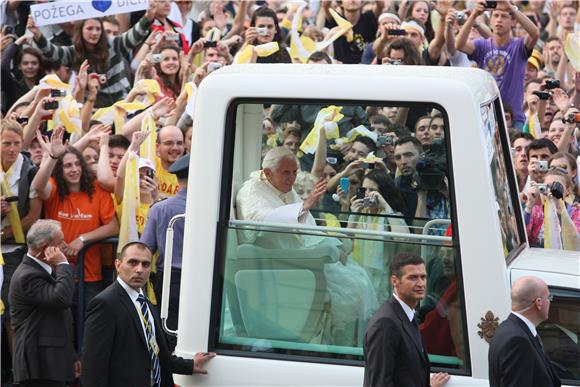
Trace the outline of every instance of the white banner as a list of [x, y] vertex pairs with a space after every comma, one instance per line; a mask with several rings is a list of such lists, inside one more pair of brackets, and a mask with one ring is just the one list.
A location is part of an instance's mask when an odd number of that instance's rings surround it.
[[41, 26], [93, 18], [98, 18], [109, 15], [113, 15], [132, 12], [147, 9], [148, 0], [109, 0], [75, 1], [65, 0], [54, 2], [31, 5], [30, 10], [33, 18], [37, 26]]

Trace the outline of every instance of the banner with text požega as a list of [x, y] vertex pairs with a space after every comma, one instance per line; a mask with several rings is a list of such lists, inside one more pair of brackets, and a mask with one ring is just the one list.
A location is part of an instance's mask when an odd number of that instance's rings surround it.
[[148, 4], [148, 0], [108, 0], [76, 1], [64, 0], [47, 3], [31, 5], [30, 12], [37, 26], [42, 26], [80, 20], [92, 18], [99, 18], [105, 16], [139, 11], [147, 9]]

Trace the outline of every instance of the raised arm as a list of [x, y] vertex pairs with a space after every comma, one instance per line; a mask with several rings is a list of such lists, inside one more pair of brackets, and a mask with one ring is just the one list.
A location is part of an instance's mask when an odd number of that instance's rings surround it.
[[125, 123], [122, 129], [122, 134], [129, 139], [132, 138], [132, 133], [141, 129], [141, 121], [145, 118], [145, 114], [150, 110], [152, 114], [152, 118], [157, 122], [160, 118], [165, 117], [169, 117], [175, 108], [175, 101], [171, 98], [165, 97], [151, 107], [135, 116]]
[[[526, 15], [519, 11], [518, 7], [514, 5], [511, 10], [515, 19], [522, 27], [527, 33], [527, 36], [525, 40], [525, 45], [528, 50], [533, 50], [540, 36], [540, 31], [538, 28]], [[503, 3], [498, 1], [498, 6]]]
[[319, 140], [317, 148], [315, 153], [313, 166], [310, 174], [316, 178], [322, 177], [324, 173], [324, 168], [326, 164], [327, 148], [326, 130], [324, 125], [320, 128], [319, 135]]
[[137, 131], [132, 134], [132, 140], [130, 146], [120, 162], [117, 172], [117, 178], [114, 187], [115, 198], [119, 204], [123, 201], [123, 196], [125, 184], [126, 165], [130, 154], [134, 153], [138, 154], [141, 145], [145, 140], [149, 136], [150, 132], [141, 131]]
[[37, 46], [46, 58], [53, 62], [61, 63], [62, 65], [71, 67], [73, 64], [75, 56], [75, 51], [74, 46], [58, 46], [53, 44], [44, 37], [39, 29], [36, 25], [31, 15], [29, 15], [27, 25], [28, 30], [33, 34], [33, 39]]
[[125, 56], [132, 54], [132, 50], [135, 48], [145, 40], [150, 32], [152, 24], [157, 14], [158, 5], [157, 4], [157, 0], [150, 0], [147, 10], [143, 18], [131, 28], [129, 30], [118, 36], [113, 38], [112, 43], [115, 50]]
[[476, 20], [479, 15], [485, 11], [486, 0], [478, 0], [476, 6], [465, 23], [460, 30], [457, 36], [455, 44], [455, 48], [469, 55], [473, 53], [475, 49], [475, 45], [468, 39], [472, 28], [476, 24]]
[[43, 137], [38, 131], [38, 139], [44, 151], [45, 155], [41, 163], [40, 167], [31, 184], [31, 187], [37, 192], [40, 199], [45, 200], [49, 198], [53, 188], [50, 182], [50, 177], [59, 157], [63, 155], [66, 151], [66, 143], [63, 143], [64, 127], [59, 125], [54, 131], [50, 141]]

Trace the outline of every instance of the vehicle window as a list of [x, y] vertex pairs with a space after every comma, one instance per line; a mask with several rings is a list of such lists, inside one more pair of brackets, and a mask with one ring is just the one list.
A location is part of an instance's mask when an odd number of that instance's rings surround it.
[[[224, 180], [230, 183], [224, 191], [218, 246], [223, 247], [218, 253], [222, 287], [218, 291], [216, 325], [211, 343], [216, 351], [242, 351], [244, 356], [283, 358], [298, 356], [301, 360], [362, 365], [364, 332], [368, 321], [374, 313], [392, 294], [388, 267], [393, 255], [402, 252], [414, 252], [425, 260], [428, 276], [426, 296], [418, 309], [421, 330], [433, 365], [451, 370], [469, 370], [458, 238], [451, 232], [454, 216], [452, 181], [446, 137], [450, 135], [445, 112], [435, 105], [400, 106], [391, 102], [382, 106], [340, 103], [336, 101], [315, 103], [262, 103], [233, 104], [228, 132], [236, 134], [225, 138]], [[308, 211], [303, 210], [320, 181], [324, 183], [320, 200]], [[403, 117], [400, 124], [395, 124], [399, 112]]]
[[514, 181], [508, 181], [508, 174], [514, 174], [509, 154], [510, 148], [507, 141], [506, 132], [504, 127], [503, 120], [498, 121], [496, 112], [499, 111], [499, 101], [487, 104], [481, 107], [481, 111], [486, 142], [486, 148], [497, 206], [496, 210], [498, 214], [502, 236], [504, 255], [509, 260], [510, 253], [520, 246], [525, 239], [521, 217], [521, 213], [517, 196], [517, 190]]
[[545, 351], [562, 381], [562, 384], [580, 385], [580, 292], [574, 290], [555, 288], [550, 288], [550, 291], [554, 298], [550, 306], [549, 319], [538, 326], [538, 331], [543, 342]]

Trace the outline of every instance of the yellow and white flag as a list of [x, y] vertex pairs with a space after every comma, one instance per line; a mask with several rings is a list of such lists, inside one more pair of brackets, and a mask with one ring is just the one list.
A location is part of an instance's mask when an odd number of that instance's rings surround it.
[[313, 154], [315, 153], [319, 142], [320, 130], [323, 126], [325, 129], [327, 139], [338, 139], [339, 133], [338, 122], [345, 116], [341, 113], [342, 107], [340, 106], [331, 105], [320, 110], [312, 128], [301, 145], [300, 150], [306, 154], [308, 153]]
[[241, 50], [237, 53], [234, 59], [232, 64], [246, 64], [251, 62], [254, 53], [259, 57], [266, 57], [280, 50], [280, 48], [277, 42], [273, 41], [268, 43], [255, 46], [253, 45], [247, 45]]
[[71, 95], [72, 87], [68, 84], [61, 81], [59, 77], [55, 74], [49, 74], [44, 77], [40, 80], [38, 85], [39, 89], [52, 89], [65, 90], [67, 95]]
[[560, 199], [556, 201], [549, 198], [544, 205], [544, 248], [564, 250], [580, 251], [580, 235], [577, 231], [575, 225], [567, 211], [564, 201]]
[[137, 166], [138, 158], [137, 154], [134, 152], [130, 152], [126, 165], [122, 207], [119, 236], [118, 250], [118, 254], [126, 244], [135, 241], [139, 240], [136, 209], [140, 206], [139, 187], [139, 174]]
[[82, 121], [80, 115], [80, 110], [83, 105], [79, 103], [70, 95], [68, 95], [59, 101], [59, 106], [55, 111], [52, 119], [54, 127], [59, 125], [63, 125], [68, 133], [77, 135], [78, 136], [82, 134]]
[[541, 124], [537, 113], [536, 113], [529, 115], [528, 122], [528, 131], [535, 139], [539, 139], [542, 138], [541, 129]]
[[567, 35], [564, 49], [566, 54], [569, 59], [571, 64], [576, 72], [580, 72], [580, 31], [576, 31]]
[[156, 143], [157, 139], [156, 126], [155, 121], [152, 117], [152, 113], [149, 111], [147, 111], [141, 125], [141, 131], [150, 132], [150, 134], [140, 146], [140, 156], [143, 158], [149, 159], [153, 165], [156, 165], [157, 151], [157, 145]]
[[111, 106], [99, 109], [95, 112], [91, 118], [93, 120], [99, 121], [107, 125], [112, 125], [114, 122], [115, 130], [115, 134], [122, 134], [122, 128], [126, 122], [127, 114], [132, 114], [139, 110], [147, 108], [147, 104], [140, 102], [131, 102], [119, 101]]
[[195, 101], [197, 91], [197, 87], [194, 82], [188, 82], [185, 86], [185, 90], [188, 98], [185, 110], [186, 113], [193, 119], [194, 115], [194, 111]]
[[156, 80], [152, 79], [142, 79], [137, 82], [134, 87], [141, 88], [146, 91], [146, 95], [143, 97], [137, 97], [138, 102], [143, 102], [146, 106], [150, 106], [154, 104], [156, 97], [162, 97], [163, 93], [161, 92], [161, 88], [159, 84]]

